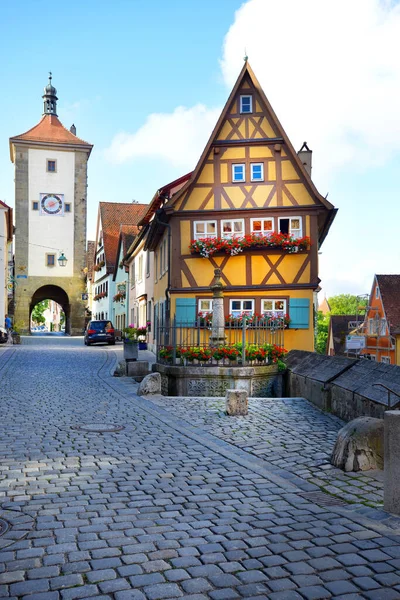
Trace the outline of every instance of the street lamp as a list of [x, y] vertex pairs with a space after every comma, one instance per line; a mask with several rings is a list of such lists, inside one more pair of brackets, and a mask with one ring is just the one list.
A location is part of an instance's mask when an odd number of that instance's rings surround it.
[[58, 264], [59, 262], [60, 267], [65, 267], [67, 263], [67, 259], [64, 254], [62, 250], [61, 253], [58, 259]]

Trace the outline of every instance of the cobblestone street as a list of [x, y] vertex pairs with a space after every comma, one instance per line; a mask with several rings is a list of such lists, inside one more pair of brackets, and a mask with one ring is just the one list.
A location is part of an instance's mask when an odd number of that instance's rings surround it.
[[[301, 399], [254, 402], [250, 418], [225, 418], [220, 400], [196, 400], [164, 399], [157, 404], [134, 396], [135, 386], [130, 379], [111, 377], [116, 363], [121, 357], [121, 347], [84, 347], [82, 338], [24, 338], [22, 346], [0, 348], [1, 454], [0, 533], [0, 597], [36, 600], [68, 600], [94, 598], [117, 600], [161, 600], [167, 598], [227, 600], [236, 598], [282, 600], [335, 598], [385, 600], [400, 598], [400, 520], [363, 503], [376, 504], [382, 499], [380, 482], [370, 476], [339, 476], [327, 466], [327, 456], [341, 422], [329, 415], [323, 415]], [[356, 504], [337, 502], [349, 492]], [[336, 489], [322, 495], [320, 482]], [[108, 431], [114, 424], [124, 429]]]

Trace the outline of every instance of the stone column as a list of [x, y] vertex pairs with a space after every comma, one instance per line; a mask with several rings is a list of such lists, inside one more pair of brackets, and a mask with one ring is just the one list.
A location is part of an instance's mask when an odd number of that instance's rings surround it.
[[214, 279], [210, 288], [213, 293], [213, 304], [212, 331], [210, 339], [210, 347], [217, 347], [226, 343], [224, 309], [223, 300], [224, 296], [223, 293], [224, 287], [221, 281], [221, 269], [218, 268], [214, 270]]
[[400, 411], [396, 410], [384, 412], [384, 509], [389, 512], [400, 515]]

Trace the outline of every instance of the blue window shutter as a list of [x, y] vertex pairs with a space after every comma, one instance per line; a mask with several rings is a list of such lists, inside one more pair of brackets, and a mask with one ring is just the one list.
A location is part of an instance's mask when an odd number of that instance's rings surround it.
[[291, 320], [289, 328], [294, 329], [309, 329], [309, 323], [310, 301], [308, 298], [290, 298], [289, 303], [289, 316]]
[[176, 324], [182, 326], [194, 326], [196, 319], [196, 298], [176, 298]]

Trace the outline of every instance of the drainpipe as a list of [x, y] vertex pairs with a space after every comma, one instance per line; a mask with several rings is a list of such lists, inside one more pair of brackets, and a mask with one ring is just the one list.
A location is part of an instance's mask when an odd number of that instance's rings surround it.
[[166, 303], [166, 324], [168, 328], [170, 324], [170, 299], [171, 277], [171, 225], [168, 223], [160, 220], [160, 215], [163, 211], [160, 209], [156, 211], [155, 217], [156, 223], [168, 228], [168, 280], [167, 287], [165, 291]]

